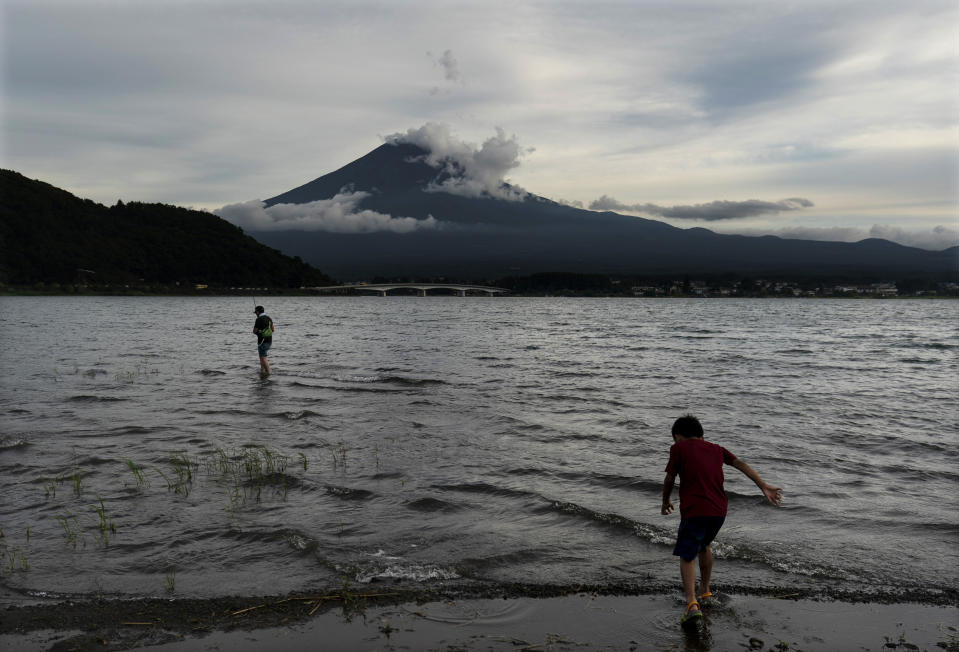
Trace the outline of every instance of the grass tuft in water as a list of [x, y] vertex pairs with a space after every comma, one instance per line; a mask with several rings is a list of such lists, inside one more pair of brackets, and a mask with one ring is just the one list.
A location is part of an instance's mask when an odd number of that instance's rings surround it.
[[97, 526], [104, 545], [108, 545], [110, 536], [116, 533], [116, 527], [112, 517], [108, 516], [102, 499], [98, 497], [99, 506], [95, 505], [93, 507], [98, 516], [99, 520]]
[[82, 543], [85, 548], [86, 544], [86, 536], [76, 517], [68, 512], [66, 515], [56, 517], [64, 532], [68, 544], [76, 550], [78, 543]]
[[45, 492], [45, 499], [56, 498], [57, 481], [53, 480], [41, 479]]
[[130, 459], [124, 459], [125, 464], [127, 465], [134, 477], [136, 482], [136, 486], [138, 490], [141, 490], [148, 485], [148, 481], [143, 473], [143, 469], [137, 465]]

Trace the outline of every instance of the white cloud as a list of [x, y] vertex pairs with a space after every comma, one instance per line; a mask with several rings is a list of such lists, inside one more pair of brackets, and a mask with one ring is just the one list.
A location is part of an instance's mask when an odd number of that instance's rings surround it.
[[428, 190], [472, 197], [489, 197], [515, 201], [522, 200], [528, 193], [518, 186], [508, 184], [505, 174], [519, 166], [521, 155], [532, 150], [522, 151], [514, 135], [507, 138], [504, 130], [496, 127], [496, 135], [486, 140], [479, 149], [453, 135], [448, 124], [430, 122], [421, 127], [408, 129], [406, 133], [395, 133], [385, 138], [387, 142], [396, 144], [405, 143], [416, 145], [427, 151], [423, 159], [427, 164], [442, 171], [448, 176], [437, 183], [432, 183]]
[[440, 224], [432, 215], [423, 220], [410, 217], [396, 217], [370, 210], [357, 210], [359, 202], [370, 194], [363, 192], [343, 192], [329, 199], [300, 204], [277, 204], [267, 207], [263, 201], [255, 200], [223, 206], [213, 213], [242, 228], [253, 231], [297, 230], [308, 231], [323, 231], [337, 233], [367, 233], [381, 231], [404, 233], [425, 229], [436, 229]]

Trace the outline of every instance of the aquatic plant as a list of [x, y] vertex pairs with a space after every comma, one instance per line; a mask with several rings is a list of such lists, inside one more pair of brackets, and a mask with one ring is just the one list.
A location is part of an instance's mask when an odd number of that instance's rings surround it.
[[81, 497], [83, 492], [82, 485], [82, 475], [77, 468], [72, 475], [72, 483], [74, 491], [76, 497]]
[[165, 577], [166, 581], [166, 591], [172, 594], [175, 590], [175, 584], [176, 574], [175, 569], [171, 568], [166, 571]]
[[63, 529], [67, 542], [76, 549], [78, 543], [82, 543], [85, 548], [86, 542], [86, 536], [76, 517], [68, 512], [65, 516], [57, 516], [56, 519]]
[[15, 547], [7, 550], [9, 572], [14, 572], [17, 568], [17, 562], [19, 562], [19, 569], [22, 571], [29, 571], [30, 565], [22, 549], [18, 547]]
[[345, 441], [341, 440], [335, 444], [327, 444], [326, 447], [330, 450], [332, 461], [333, 469], [337, 470], [340, 466], [342, 471], [346, 469], [346, 459], [347, 449]]
[[159, 370], [155, 368], [151, 370], [148, 367], [148, 362], [145, 360], [136, 364], [132, 370], [119, 371], [114, 374], [114, 379], [118, 382], [134, 383], [139, 378], [149, 375], [159, 375]]
[[[19, 546], [12, 546], [8, 544], [7, 539], [1, 527], [0, 530], [0, 551], [7, 556], [8, 562], [6, 568], [11, 573], [18, 569], [18, 563], [20, 571], [29, 571], [30, 565], [23, 548]], [[26, 530], [26, 534], [27, 544], [29, 544], [30, 534], [30, 527], [28, 526]], [[0, 572], [2, 572], [3, 568], [0, 568]]]
[[387, 621], [383, 621], [378, 630], [385, 635], [388, 641], [393, 632], [398, 631]]
[[69, 480], [72, 484], [75, 496], [78, 498], [82, 497], [83, 491], [83, 483], [82, 481], [83, 475], [79, 467], [76, 450], [74, 448], [73, 455], [73, 467], [72, 472], [64, 478], [63, 474], [58, 477], [58, 482], [63, 482]]
[[179, 484], [192, 484], [193, 478], [193, 470], [198, 467], [197, 463], [189, 458], [185, 453], [180, 453], [172, 456], [170, 461], [177, 476]]
[[148, 482], [142, 471], [142, 468], [138, 466], [130, 459], [124, 459], [125, 464], [128, 466], [136, 481], [137, 490], [142, 490], [142, 488], [148, 484]]
[[110, 534], [116, 534], [116, 527], [113, 521], [113, 519], [106, 514], [106, 510], [102, 500], [98, 497], [99, 506], [93, 506], [99, 518], [98, 528], [102, 539], [105, 545], [108, 545]]
[[167, 490], [169, 491], [174, 489], [174, 484], [167, 475], [163, 473], [163, 471], [156, 467], [152, 467], [154, 471], [160, 475], [164, 480], [167, 484]]
[[[204, 467], [207, 471], [217, 475], [230, 483], [230, 509], [251, 498], [259, 502], [264, 487], [271, 487], [277, 493], [285, 497], [288, 490], [288, 482], [287, 469], [293, 461], [291, 457], [261, 445], [249, 445], [238, 451], [228, 452], [219, 447], [215, 447], [214, 452], [205, 462]], [[300, 454], [299, 459], [304, 471], [309, 467], [305, 455]]]

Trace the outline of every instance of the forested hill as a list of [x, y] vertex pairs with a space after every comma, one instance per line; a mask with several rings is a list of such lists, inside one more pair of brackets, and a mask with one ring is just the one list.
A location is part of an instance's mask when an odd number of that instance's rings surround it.
[[117, 284], [182, 287], [204, 284], [214, 287], [250, 287], [295, 288], [305, 285], [325, 285], [331, 282], [323, 273], [297, 258], [288, 257], [244, 234], [242, 230], [214, 215], [163, 204], [123, 203], [110, 207], [79, 198], [63, 190], [9, 170], [0, 170], [0, 283], [14, 286], [46, 284], [107, 286]]

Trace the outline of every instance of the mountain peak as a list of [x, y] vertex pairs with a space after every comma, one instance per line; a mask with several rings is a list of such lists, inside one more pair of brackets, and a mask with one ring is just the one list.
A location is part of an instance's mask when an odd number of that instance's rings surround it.
[[418, 187], [424, 188], [437, 178], [439, 171], [425, 162], [428, 152], [417, 145], [401, 143], [385, 143], [362, 157], [334, 171], [298, 187], [266, 200], [266, 207], [278, 204], [303, 204], [334, 197], [344, 189], [355, 191], [392, 193]]

